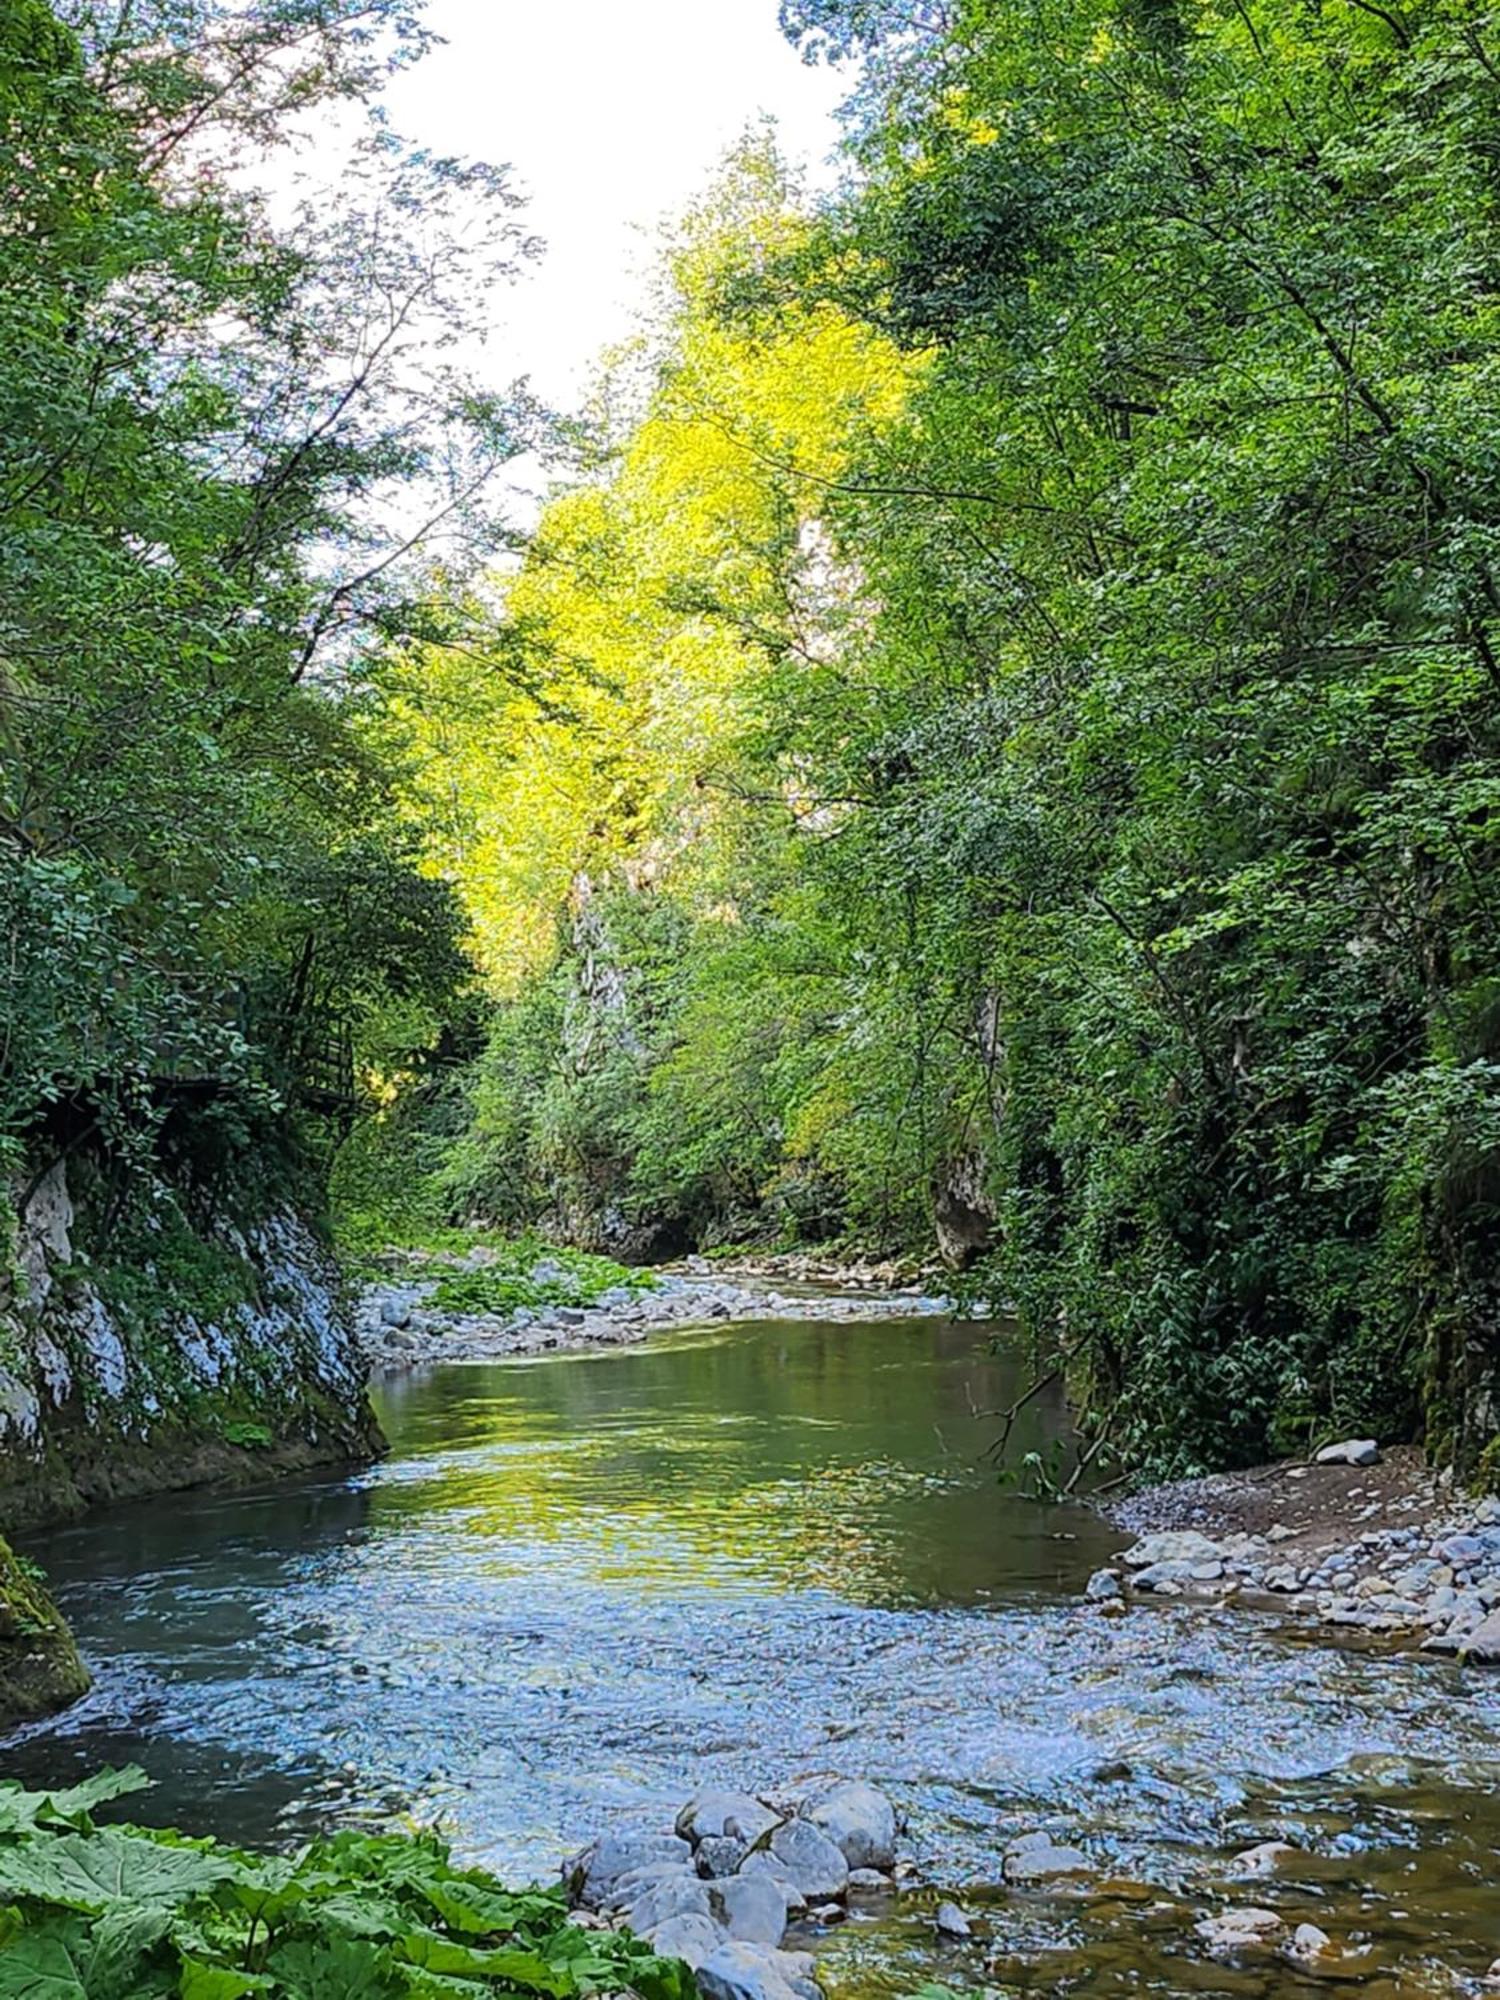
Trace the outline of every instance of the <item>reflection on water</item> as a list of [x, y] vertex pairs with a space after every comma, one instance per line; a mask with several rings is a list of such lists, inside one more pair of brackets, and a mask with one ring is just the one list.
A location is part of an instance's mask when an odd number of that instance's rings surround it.
[[[385, 1390], [391, 1458], [361, 1476], [246, 1495], [167, 1497], [32, 1539], [100, 1675], [91, 1700], [0, 1753], [5, 1772], [39, 1781], [133, 1756], [161, 1780], [154, 1814], [243, 1839], [280, 1838], [326, 1820], [408, 1811], [444, 1819], [465, 1851], [511, 1874], [543, 1873], [613, 1810], [674, 1807], [700, 1777], [765, 1786], [843, 1770], [890, 1786], [910, 1815], [913, 1849], [932, 1871], [985, 1906], [985, 1936], [946, 1959], [921, 1902], [830, 1940], [830, 1964], [851, 1982], [892, 1992], [916, 1973], [1081, 1992], [1304, 1990], [1299, 1974], [1224, 1971], [1185, 1947], [1221, 1856], [1275, 1834], [1317, 1851], [1290, 1884], [1251, 1892], [1354, 1939], [1360, 1973], [1398, 1965], [1407, 1992], [1500, 1953], [1500, 1901], [1492, 1886], [1500, 1813], [1491, 1793], [1500, 1743], [1496, 1684], [1437, 1665], [1285, 1643], [1263, 1619], [1148, 1607], [1114, 1624], [1078, 1607], [1077, 1589], [1114, 1540], [1083, 1508], [1039, 1508], [999, 1491], [977, 1455], [986, 1434], [973, 1412], [1008, 1402], [1019, 1378], [972, 1327], [924, 1322], [745, 1326], [606, 1354], [437, 1370]], [[1041, 1824], [1092, 1849], [1112, 1887], [1108, 1897], [989, 1896], [1006, 1836]], [[1043, 1444], [1063, 1419], [1039, 1398], [1016, 1448]]]

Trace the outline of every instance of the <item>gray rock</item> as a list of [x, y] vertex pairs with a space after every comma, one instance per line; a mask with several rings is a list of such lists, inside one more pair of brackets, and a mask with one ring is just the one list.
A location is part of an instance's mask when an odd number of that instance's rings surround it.
[[799, 1818], [781, 1824], [769, 1837], [768, 1852], [788, 1873], [808, 1902], [816, 1902], [843, 1895], [847, 1889], [848, 1865], [840, 1848], [809, 1820]]
[[1332, 1942], [1330, 1935], [1314, 1924], [1305, 1922], [1297, 1926], [1288, 1949], [1290, 1954], [1299, 1959], [1312, 1960], [1330, 1951]]
[[704, 2000], [791, 2000], [791, 1996], [805, 1993], [809, 1974], [794, 1972], [792, 1955], [783, 1955], [764, 1947], [740, 1941], [729, 1941], [720, 1945], [696, 1970], [697, 1985]]
[[785, 1933], [787, 1918], [786, 1896], [776, 1882], [765, 1874], [750, 1873], [712, 1882], [708, 1890], [712, 1914], [733, 1939], [774, 1947], [779, 1946]]
[[1122, 1595], [1120, 1582], [1116, 1572], [1109, 1569], [1101, 1569], [1094, 1572], [1087, 1584], [1085, 1594], [1090, 1601], [1099, 1602], [1118, 1598]]
[[1271, 1840], [1260, 1843], [1242, 1851], [1234, 1857], [1232, 1865], [1239, 1874], [1260, 1876], [1274, 1874], [1281, 1863], [1297, 1853], [1297, 1849], [1285, 1841]]
[[1126, 1552], [1121, 1560], [1130, 1568], [1143, 1569], [1164, 1562], [1214, 1562], [1220, 1560], [1220, 1551], [1217, 1544], [1196, 1530], [1171, 1530], [1145, 1535]]
[[382, 1299], [380, 1307], [380, 1319], [385, 1326], [397, 1329], [405, 1329], [410, 1323], [412, 1315], [412, 1304], [407, 1298], [391, 1295]]
[[588, 1312], [583, 1308], [568, 1306], [560, 1306], [554, 1309], [555, 1321], [566, 1326], [581, 1326], [588, 1319]]
[[873, 1869], [858, 1868], [850, 1870], [849, 1885], [850, 1891], [864, 1894], [892, 1892], [894, 1886], [888, 1875]]
[[1351, 1439], [1325, 1446], [1316, 1453], [1314, 1463], [1321, 1465], [1344, 1465], [1356, 1467], [1369, 1467], [1380, 1462], [1381, 1454], [1377, 1441], [1370, 1439]]
[[648, 1934], [647, 1939], [660, 1956], [684, 1960], [695, 1972], [724, 1942], [723, 1934], [711, 1920], [694, 1912], [667, 1919]]
[[972, 1925], [963, 1911], [951, 1901], [944, 1901], [938, 1905], [935, 1920], [935, 1928], [941, 1936], [951, 1939], [964, 1939], [972, 1936]]
[[863, 1868], [888, 1869], [894, 1865], [897, 1824], [894, 1806], [882, 1793], [866, 1783], [850, 1781], [837, 1784], [804, 1802], [801, 1815], [827, 1837], [840, 1852], [848, 1869]]
[[1130, 1580], [1133, 1588], [1138, 1591], [1168, 1594], [1177, 1594], [1186, 1583], [1218, 1581], [1224, 1574], [1222, 1563], [1216, 1559], [1165, 1559], [1135, 1571]]
[[1273, 1944], [1280, 1940], [1286, 1928], [1282, 1918], [1274, 1911], [1254, 1907], [1228, 1910], [1195, 1924], [1195, 1933], [1216, 1953], [1230, 1953], [1248, 1948]]
[[696, 1793], [677, 1816], [676, 1833], [696, 1846], [706, 1838], [732, 1837], [749, 1847], [781, 1822], [782, 1816], [749, 1794], [737, 1791], [709, 1788]]
[[745, 1875], [763, 1875], [777, 1885], [784, 1896], [788, 1917], [796, 1917], [807, 1908], [808, 1898], [789, 1869], [768, 1851], [757, 1849], [748, 1853], [738, 1872]]
[[709, 1886], [694, 1874], [685, 1872], [678, 1878], [663, 1878], [645, 1889], [624, 1908], [629, 1928], [643, 1935], [674, 1918], [693, 1914], [712, 1919], [715, 1914], [711, 1904]]
[[654, 1865], [672, 1864], [682, 1868], [691, 1864], [691, 1850], [687, 1842], [676, 1837], [637, 1830], [622, 1829], [608, 1833], [563, 1866], [563, 1879], [574, 1898], [593, 1908], [606, 1899], [622, 1877]]
[[699, 1841], [696, 1852], [696, 1864], [700, 1875], [710, 1879], [734, 1875], [740, 1868], [748, 1852], [747, 1843], [735, 1837], [709, 1835]]
[[1093, 1872], [1093, 1864], [1088, 1855], [1073, 1847], [1056, 1843], [1049, 1834], [1038, 1832], [1020, 1838], [1007, 1847], [1002, 1858], [1002, 1876], [1007, 1883], [1025, 1884]]
[[1458, 1651], [1460, 1659], [1466, 1664], [1500, 1665], [1500, 1612], [1492, 1612], [1473, 1627], [1463, 1639]]

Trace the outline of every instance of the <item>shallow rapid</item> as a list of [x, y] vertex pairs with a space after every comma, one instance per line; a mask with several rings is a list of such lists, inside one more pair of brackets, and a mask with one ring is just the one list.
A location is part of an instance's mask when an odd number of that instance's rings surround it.
[[[788, 1787], [829, 1772], [869, 1778], [898, 1799], [922, 1879], [963, 1895], [980, 1923], [973, 1943], [938, 1945], [922, 1891], [824, 1940], [833, 1985], [889, 1992], [931, 1976], [1100, 1994], [1144, 1990], [1245, 1993], [1310, 1990], [1285, 1964], [1226, 1968], [1193, 1942], [1194, 1918], [1229, 1901], [1272, 1902], [1336, 1935], [1344, 1971], [1397, 1992], [1451, 1992], [1499, 1954], [1500, 1683], [1434, 1661], [1306, 1644], [1257, 1613], [1143, 1606], [1114, 1621], [1079, 1603], [1083, 1580], [1122, 1540], [1083, 1506], [1040, 1506], [996, 1485], [978, 1414], [1009, 1402], [1023, 1378], [979, 1326], [930, 1320], [765, 1323], [670, 1335], [644, 1347], [436, 1369], [386, 1383], [380, 1397], [392, 1455], [361, 1474], [241, 1495], [173, 1495], [30, 1538], [99, 1678], [86, 1704], [0, 1750], [3, 1774], [48, 1783], [105, 1761], [139, 1760], [159, 1781], [148, 1816], [247, 1841], [286, 1840], [318, 1824], [405, 1815], [442, 1820], [464, 1852], [511, 1876], [552, 1876], [560, 1857], [621, 1811], [669, 1811], [700, 1781]], [[1006, 1838], [1040, 1827], [1087, 1847], [1099, 1870], [1087, 1887], [1018, 1896], [995, 1887]], [[1276, 1884], [1229, 1885], [1228, 1856], [1271, 1837], [1305, 1851]], [[1040, 1397], [1025, 1409], [1011, 1451], [1045, 1450], [1065, 1417]]]

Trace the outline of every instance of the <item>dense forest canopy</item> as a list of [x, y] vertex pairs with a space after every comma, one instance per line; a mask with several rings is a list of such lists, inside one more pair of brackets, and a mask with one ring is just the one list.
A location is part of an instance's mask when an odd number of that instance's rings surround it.
[[335, 1165], [336, 1209], [357, 1237], [475, 1216], [639, 1252], [769, 1238], [949, 1252], [1070, 1371], [1094, 1436], [1126, 1460], [1179, 1471], [1300, 1446], [1335, 1425], [1417, 1436], [1473, 1466], [1492, 1432], [1500, 1346], [1500, 957], [1496, 230], [1500, 31], [1472, 0], [786, 1], [782, 26], [810, 60], [841, 59], [850, 80], [843, 184], [810, 202], [755, 132], [667, 246], [658, 313], [554, 442], [559, 487], [515, 562], [494, 475], [540, 433], [538, 413], [462, 380], [457, 357], [526, 243], [502, 176], [408, 152], [376, 125], [340, 202], [279, 223], [242, 172], [319, 105], [362, 95], [422, 43], [409, 9], [345, 0], [105, 9], [33, 0], [6, 10], [0, 84], [3, 456], [0, 833], [10, 985], [0, 1055], [0, 1129], [20, 1156], [49, 1105], [81, 1107], [121, 1145], [149, 1143], [164, 1068], [295, 1109], [334, 1030], [351, 1035], [369, 1111]]

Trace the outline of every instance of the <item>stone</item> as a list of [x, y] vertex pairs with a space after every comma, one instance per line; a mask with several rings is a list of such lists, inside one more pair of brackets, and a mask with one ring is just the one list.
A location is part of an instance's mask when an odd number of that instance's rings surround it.
[[781, 1823], [782, 1816], [751, 1795], [733, 1790], [706, 1789], [694, 1795], [677, 1816], [675, 1832], [696, 1846], [706, 1838], [735, 1838], [748, 1847]]
[[735, 1837], [709, 1835], [699, 1841], [696, 1851], [697, 1872], [708, 1879], [734, 1875], [740, 1868], [748, 1851], [747, 1843]]
[[1121, 1586], [1117, 1573], [1109, 1569], [1101, 1569], [1094, 1572], [1087, 1584], [1085, 1594], [1090, 1601], [1100, 1602], [1120, 1598]]
[[1178, 1594], [1185, 1584], [1220, 1580], [1224, 1573], [1222, 1563], [1216, 1559], [1208, 1560], [1165, 1559], [1135, 1571], [1130, 1580], [1132, 1587], [1137, 1591], [1164, 1594]]
[[692, 1873], [685, 1872], [677, 1878], [663, 1878], [646, 1888], [625, 1906], [624, 1913], [629, 1927], [642, 1936], [671, 1919], [688, 1915], [697, 1915], [710, 1919], [716, 1914], [711, 1906], [709, 1886]]
[[1356, 1467], [1372, 1466], [1380, 1462], [1381, 1454], [1378, 1442], [1372, 1439], [1351, 1439], [1326, 1445], [1316, 1453], [1314, 1462], [1319, 1465], [1344, 1465]]
[[660, 1956], [683, 1960], [695, 1971], [724, 1943], [723, 1934], [710, 1919], [695, 1913], [686, 1913], [667, 1920], [646, 1934], [647, 1940]]
[[786, 1898], [777, 1883], [767, 1875], [752, 1873], [715, 1881], [707, 1887], [711, 1913], [732, 1939], [778, 1947], [785, 1933], [787, 1918]]
[[893, 1888], [893, 1884], [889, 1876], [877, 1870], [862, 1868], [850, 1870], [849, 1881], [849, 1891], [866, 1894], [891, 1892]]
[[841, 1849], [815, 1825], [806, 1819], [798, 1818], [783, 1823], [770, 1835], [768, 1854], [784, 1868], [809, 1903], [844, 1895], [847, 1888], [848, 1864]]
[[1273, 1874], [1284, 1860], [1296, 1854], [1296, 1847], [1283, 1841], [1271, 1840], [1254, 1845], [1236, 1855], [1232, 1865], [1238, 1874], [1260, 1876]]
[[788, 1916], [794, 1918], [806, 1910], [808, 1899], [795, 1878], [785, 1865], [764, 1849], [754, 1849], [747, 1855], [738, 1872], [744, 1875], [756, 1874], [765, 1876], [777, 1885], [784, 1897]]
[[660, 1864], [690, 1865], [692, 1856], [688, 1843], [676, 1836], [624, 1829], [608, 1833], [563, 1865], [563, 1880], [574, 1898], [592, 1907], [605, 1900], [621, 1878], [636, 1871]]
[[1500, 1665], [1500, 1612], [1491, 1612], [1473, 1627], [1462, 1640], [1457, 1653], [1464, 1664]]
[[801, 1809], [802, 1816], [826, 1836], [841, 1853], [848, 1869], [863, 1868], [887, 1869], [895, 1865], [896, 1813], [891, 1801], [869, 1784], [848, 1780], [806, 1799]]
[[1171, 1530], [1146, 1535], [1127, 1550], [1121, 1560], [1132, 1569], [1144, 1569], [1163, 1562], [1215, 1562], [1220, 1560], [1220, 1552], [1217, 1544], [1196, 1530]]
[[1228, 1910], [1195, 1924], [1195, 1932], [1214, 1952], [1231, 1952], [1247, 1948], [1275, 1944], [1285, 1932], [1285, 1923], [1276, 1912], [1262, 1908], [1251, 1907]]
[[743, 1941], [731, 1940], [720, 1944], [696, 1969], [696, 1981], [703, 2000], [790, 2000], [790, 1996], [806, 1992], [811, 1972], [797, 1973], [795, 1955], [778, 1953]]
[[1009, 1884], [1031, 1884], [1054, 1878], [1090, 1873], [1094, 1869], [1090, 1857], [1077, 1848], [1056, 1843], [1049, 1834], [1039, 1832], [1021, 1837], [1006, 1848], [1002, 1858], [1002, 1877]]
[[956, 1940], [969, 1938], [972, 1934], [972, 1925], [963, 1911], [951, 1901], [945, 1901], [939, 1904], [934, 1921], [937, 1932], [943, 1937]]
[[382, 1299], [380, 1307], [380, 1319], [385, 1326], [397, 1329], [405, 1329], [410, 1323], [412, 1315], [412, 1307], [410, 1301], [400, 1296], [391, 1295]]
[[1314, 1959], [1330, 1951], [1332, 1944], [1329, 1934], [1316, 1925], [1304, 1922], [1296, 1927], [1288, 1948], [1291, 1955], [1304, 1960]]

